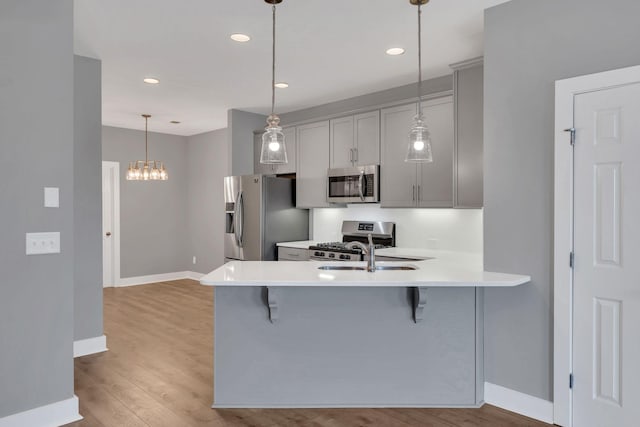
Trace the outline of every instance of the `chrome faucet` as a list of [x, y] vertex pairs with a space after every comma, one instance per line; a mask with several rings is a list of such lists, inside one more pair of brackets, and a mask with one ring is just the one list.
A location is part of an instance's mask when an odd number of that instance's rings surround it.
[[368, 241], [369, 243], [368, 247], [362, 243], [358, 241], [354, 241], [347, 243], [346, 248], [352, 249], [356, 247], [360, 248], [367, 257], [367, 272], [376, 272], [375, 261], [375, 246], [373, 243], [371, 234], [368, 234]]

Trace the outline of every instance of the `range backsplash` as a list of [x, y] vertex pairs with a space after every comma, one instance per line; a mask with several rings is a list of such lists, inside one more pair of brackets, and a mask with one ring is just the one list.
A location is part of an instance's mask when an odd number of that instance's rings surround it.
[[392, 221], [396, 223], [396, 242], [397, 246], [477, 253], [481, 253], [483, 248], [483, 214], [482, 209], [382, 209], [377, 205], [350, 205], [346, 208], [313, 209], [310, 225], [313, 240], [322, 241], [341, 241], [341, 225], [343, 220], [355, 220]]

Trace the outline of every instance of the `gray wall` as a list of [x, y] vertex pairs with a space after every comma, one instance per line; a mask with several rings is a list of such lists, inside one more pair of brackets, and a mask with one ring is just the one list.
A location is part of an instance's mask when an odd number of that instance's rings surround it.
[[230, 150], [228, 161], [229, 169], [232, 172], [228, 175], [248, 175], [253, 174], [254, 167], [253, 160], [253, 151], [254, 131], [262, 129], [266, 126], [266, 116], [239, 110], [232, 109], [228, 111], [228, 132], [227, 136]]
[[[286, 125], [312, 120], [317, 120], [321, 118], [338, 114], [345, 114], [355, 110], [360, 110], [368, 108], [375, 108], [384, 104], [397, 102], [415, 98], [417, 93], [417, 83], [411, 84], [346, 99], [301, 110], [280, 114], [281, 124]], [[422, 88], [422, 94], [426, 95], [453, 90], [453, 82], [451, 74], [423, 81]]]
[[[207, 273], [222, 265], [224, 261], [223, 235], [225, 218], [224, 213], [223, 178], [229, 174], [228, 167], [228, 151], [227, 129], [221, 129], [215, 131], [188, 137], [188, 206], [189, 246], [190, 250], [186, 270]], [[196, 266], [191, 263], [193, 255], [197, 260]]]
[[[73, 168], [73, 87], [73, 5], [71, 0], [5, 0], [0, 3], [0, 217], [0, 282], [0, 418], [5, 416], [73, 397], [73, 283], [74, 275]], [[25, 256], [25, 232], [61, 231], [61, 254]], [[60, 187], [60, 208], [43, 208], [43, 187]]]
[[485, 16], [485, 61], [484, 146], [485, 153], [484, 182], [484, 261], [486, 270], [531, 274], [533, 283], [511, 289], [487, 289], [485, 296], [485, 353], [486, 381], [552, 401], [553, 284], [553, 205], [554, 81], [574, 76], [640, 64], [640, 51], [637, 46], [640, 35], [640, 3], [636, 0], [615, 0], [604, 2], [589, 0], [537, 1], [515, 0], [488, 10]]
[[75, 55], [74, 62], [74, 236], [74, 339], [79, 340], [103, 335], [102, 299], [103, 295], [102, 278], [102, 250], [101, 145], [101, 61]]
[[[131, 130], [111, 127], [102, 127], [102, 160], [120, 162], [120, 192], [121, 278], [184, 271], [186, 266], [185, 261], [188, 256], [187, 207], [188, 196], [187, 185], [187, 141], [185, 137], [149, 132], [149, 158], [164, 161], [169, 175], [168, 181], [126, 181], [125, 176], [129, 162], [144, 158], [144, 131]], [[153, 116], [149, 121], [149, 128], [153, 129]]]

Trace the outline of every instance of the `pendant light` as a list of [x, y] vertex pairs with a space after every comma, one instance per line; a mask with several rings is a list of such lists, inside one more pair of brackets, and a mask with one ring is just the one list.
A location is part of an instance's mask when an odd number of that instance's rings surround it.
[[430, 133], [424, 121], [424, 117], [422, 113], [421, 100], [422, 91], [421, 46], [421, 6], [430, 0], [409, 0], [412, 5], [417, 5], [418, 11], [418, 96], [416, 110], [416, 115], [414, 118], [414, 122], [409, 134], [407, 154], [405, 160], [406, 162], [425, 163], [433, 162], [432, 154]]
[[152, 160], [154, 161], [148, 161], [148, 119], [152, 116], [148, 114], [141, 114], [145, 119], [145, 160], [138, 160], [134, 162], [130, 162], [126, 176], [126, 180], [167, 180], [168, 176], [163, 162]]
[[260, 163], [265, 164], [284, 164], [288, 163], [284, 135], [280, 126], [280, 119], [275, 113], [275, 64], [276, 34], [275, 30], [276, 26], [276, 4], [282, 3], [282, 0], [265, 0], [265, 2], [272, 5], [272, 75], [271, 88], [272, 94], [271, 113], [267, 119], [267, 126], [262, 137], [262, 145], [261, 150]]

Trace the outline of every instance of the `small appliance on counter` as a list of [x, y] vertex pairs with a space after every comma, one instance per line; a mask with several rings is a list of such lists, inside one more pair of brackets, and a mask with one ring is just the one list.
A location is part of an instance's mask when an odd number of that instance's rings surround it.
[[308, 240], [309, 226], [309, 210], [295, 208], [295, 180], [262, 175], [224, 177], [225, 219], [224, 252], [225, 262], [235, 260], [251, 261], [268, 260], [276, 260], [276, 243], [284, 241], [301, 241]]
[[327, 201], [331, 203], [379, 203], [379, 165], [371, 165], [369, 166], [361, 166], [349, 168], [333, 169], [328, 169], [327, 188]]
[[360, 261], [365, 259], [361, 249], [357, 248], [352, 249], [347, 247], [348, 242], [358, 241], [368, 245], [368, 235], [371, 234], [373, 243], [377, 249], [382, 248], [395, 247], [395, 223], [378, 221], [371, 222], [363, 221], [343, 221], [342, 226], [342, 242], [337, 242], [319, 243], [309, 247], [309, 257], [311, 260]]

